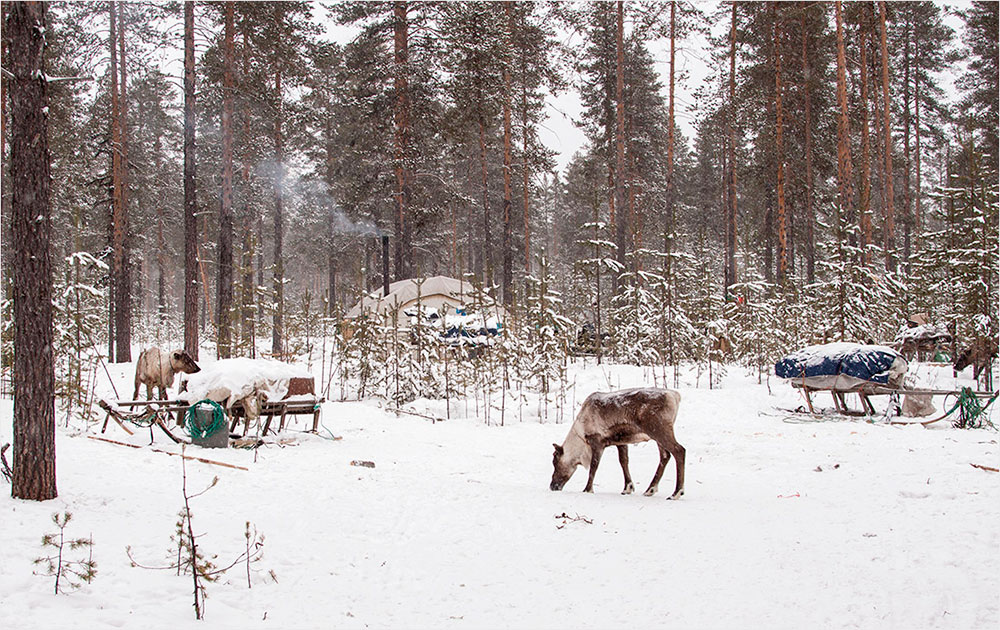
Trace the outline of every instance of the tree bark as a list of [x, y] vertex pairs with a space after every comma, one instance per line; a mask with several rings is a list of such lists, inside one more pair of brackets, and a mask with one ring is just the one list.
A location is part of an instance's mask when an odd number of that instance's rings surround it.
[[491, 286], [493, 279], [493, 248], [491, 232], [491, 225], [489, 202], [487, 151], [486, 134], [486, 121], [483, 114], [484, 98], [480, 93], [479, 102], [479, 108], [480, 112], [478, 122], [480, 156], [479, 154], [483, 212], [483, 238], [482, 259], [480, 263], [482, 274], [482, 279], [484, 286]]
[[395, 176], [396, 180], [394, 226], [394, 264], [396, 280], [405, 279], [409, 274], [412, 236], [407, 215], [410, 203], [411, 189], [409, 167], [407, 163], [409, 152], [408, 147], [410, 131], [410, 107], [408, 85], [408, 2], [398, 1], [393, 3], [394, 19], [394, 78], [395, 102], [394, 112]]
[[858, 45], [860, 49], [861, 109], [862, 123], [861, 186], [859, 204], [859, 216], [861, 240], [861, 256], [862, 264], [867, 266], [870, 262], [870, 246], [873, 242], [871, 214], [871, 157], [870, 142], [871, 134], [869, 122], [869, 65], [867, 55], [868, 43], [867, 30], [871, 20], [867, 5], [859, 29]]
[[623, 26], [623, 0], [618, 0], [617, 4], [616, 41], [616, 137], [615, 197], [617, 213], [615, 220], [616, 261], [624, 268], [627, 250], [626, 238], [628, 217], [626, 212], [625, 199], [625, 141], [624, 63]]
[[904, 104], [903, 118], [904, 142], [903, 194], [904, 207], [902, 220], [904, 233], [903, 259], [908, 270], [910, 266], [912, 215], [911, 211], [912, 197], [910, 185], [911, 159], [910, 152], [911, 102], [910, 75], [911, 56], [910, 52], [911, 40], [911, 22], [908, 11], [905, 25], [903, 98]]
[[781, 58], [781, 24], [777, 9], [777, 3], [771, 3], [773, 22], [774, 59], [775, 67], [775, 111], [776, 121], [775, 144], [775, 154], [777, 166], [776, 186], [777, 200], [777, 234], [778, 240], [777, 263], [777, 284], [784, 284], [787, 274], [787, 216], [786, 212], [783, 131], [783, 92]]
[[884, 185], [885, 211], [884, 239], [886, 270], [890, 272], [896, 271], [895, 228], [893, 183], [892, 151], [889, 70], [889, 64], [887, 48], [886, 7], [884, 0], [879, 1], [880, 24], [881, 65], [882, 79], [884, 143], [885, 179]]
[[222, 182], [219, 239], [217, 286], [217, 355], [219, 359], [231, 357], [231, 313], [233, 298], [233, 113], [234, 84], [233, 71], [235, 62], [234, 39], [234, 2], [225, 2], [223, 97], [221, 122], [222, 126]]
[[[274, 141], [275, 171], [273, 177], [274, 203], [273, 237], [274, 241], [274, 261], [273, 284], [275, 309], [273, 314], [272, 335], [272, 354], [278, 358], [284, 353], [283, 338], [283, 292], [284, 284], [283, 261], [283, 157], [283, 138], [282, 133], [283, 99], [281, 83], [282, 74], [279, 60], [275, 58], [275, 82], [274, 86], [276, 103], [274, 123]], [[276, 8], [276, 21], [281, 19]]]
[[[167, 305], [166, 296], [166, 244], [164, 235], [165, 211], [163, 199], [156, 202], [156, 227], [157, 233], [156, 238], [157, 294], [158, 332], [166, 322]], [[160, 138], [155, 138], [154, 143], [154, 153], [156, 157], [156, 173], [162, 172], [162, 155]]]
[[[922, 198], [921, 128], [920, 115], [921, 108], [920, 73], [915, 71], [914, 75], [915, 153], [915, 173], [916, 177], [915, 186], [914, 220], [915, 228], [915, 238], [914, 248], [919, 252], [923, 226], [923, 221], [921, 204]], [[916, 59], [920, 59], [920, 45], [919, 32], [914, 31], [914, 55]]]
[[[336, 278], [337, 274], [337, 254], [335, 246], [336, 240], [336, 225], [335, 220], [337, 209], [331, 200], [329, 209], [328, 260], [328, 305], [327, 316], [332, 317], [337, 311], [336, 305], [337, 301]], [[326, 156], [325, 181], [328, 191], [332, 191], [336, 181], [336, 169], [333, 115], [327, 115], [325, 127], [326, 139]]]
[[[527, 52], [522, 49], [520, 57], [521, 77], [521, 108], [523, 152], [522, 177], [522, 182], [525, 272], [525, 282], [531, 271], [530, 237], [529, 188], [530, 167], [529, 162], [529, 118], [527, 76]], [[522, 9], [521, 14], [521, 26], [522, 38], [526, 27], [526, 10]]]
[[185, 271], [184, 310], [184, 348], [194, 360], [198, 360], [198, 259], [197, 252], [198, 234], [195, 171], [196, 167], [195, 126], [195, 68], [194, 45], [194, 2], [184, 2], [184, 9], [184, 185], [184, 231]]
[[[256, 358], [256, 317], [254, 312], [256, 292], [253, 275], [254, 267], [253, 214], [250, 204], [251, 188], [251, 178], [250, 163], [251, 159], [250, 146], [246, 144], [243, 150], [242, 177], [243, 193], [243, 222], [241, 310], [241, 340], [247, 345], [250, 358]], [[241, 62], [242, 74], [241, 83], [244, 83], [249, 73], [250, 51], [246, 24], [241, 24], [242, 52]], [[243, 132], [244, 142], [250, 139], [250, 109], [245, 101], [242, 108]]]
[[[730, 51], [729, 98], [729, 110], [727, 119], [728, 153], [728, 159], [729, 171], [727, 180], [728, 192], [727, 217], [726, 222], [725, 283], [728, 296], [728, 289], [737, 282], [735, 258], [737, 225], [736, 224], [737, 203], [736, 182], [735, 139], [736, 109], [735, 90], [736, 32], [737, 18], [736, 11], [737, 5], [734, 1], [731, 8]], [[671, 69], [671, 76], [673, 76], [673, 56], [672, 54]], [[672, 154], [672, 145], [667, 152]], [[673, 134], [671, 128], [667, 134]], [[807, 99], [807, 118], [808, 116], [808, 103]], [[671, 48], [673, 51], [673, 37]]]
[[809, 49], [805, 13], [803, 12], [800, 19], [801, 26], [803, 77], [803, 91], [804, 95], [806, 184], [805, 194], [806, 210], [806, 280], [809, 285], [815, 282], [815, 231], [816, 217], [813, 202], [813, 187], [814, 183], [812, 137], [811, 82], [811, 75], [808, 56]]
[[50, 191], [50, 161], [47, 130], [48, 88], [44, 72], [45, 2], [19, 2], [10, 4], [6, 28], [10, 55], [5, 59], [8, 65], [11, 126], [10, 172], [12, 183], [11, 228], [13, 280], [14, 344], [13, 473], [11, 491], [13, 498], [41, 501], [56, 498], [53, 329]]
[[666, 293], [668, 304], [672, 299], [672, 270], [673, 237], [675, 228], [674, 160], [675, 97], [676, 2], [672, 1], [670, 5], [671, 10], [670, 27], [670, 48], [668, 90], [667, 153], [667, 170], [666, 187], [667, 205], [664, 230], [664, 274], [667, 287]]
[[[503, 253], [502, 268], [502, 293], [504, 305], [508, 307], [512, 304], [512, 266], [513, 262], [512, 239], [512, 174], [511, 155], [512, 133], [511, 128], [512, 74], [510, 68], [510, 62], [505, 61], [503, 69], [504, 94], [503, 101], [503, 121], [504, 129], [503, 146], [504, 150], [503, 163], [504, 196], [503, 201], [503, 223], [502, 246]], [[503, 5], [508, 24], [508, 48], [513, 49], [514, 21], [510, 2]]]
[[836, 231], [836, 238], [838, 243], [842, 243], [843, 236], [841, 223], [843, 218], [853, 216], [854, 196], [852, 178], [852, 169], [850, 147], [850, 133], [846, 79], [846, 60], [844, 40], [841, 0], [836, 0], [835, 7], [837, 54], [837, 81], [836, 94], [839, 111], [838, 122], [838, 169], [837, 173], [838, 185], [838, 202], [839, 216]]
[[116, 268], [115, 281], [115, 305], [116, 362], [131, 362], [131, 325], [132, 301], [130, 246], [130, 232], [128, 212], [128, 167], [127, 114], [126, 81], [126, 64], [124, 38], [123, 6], [121, 2], [113, 2], [117, 5], [118, 37], [118, 62], [120, 78], [118, 88], [120, 93], [119, 102], [118, 131], [120, 157], [118, 176], [118, 203], [116, 207], [114, 259]]
[[109, 16], [110, 87], [111, 97], [111, 149], [112, 155], [111, 182], [111, 209], [109, 225], [109, 240], [112, 263], [109, 270], [109, 361], [117, 361], [115, 350], [117, 339], [117, 292], [122, 261], [121, 241], [122, 235], [120, 222], [122, 210], [121, 203], [121, 158], [120, 93], [118, 87], [117, 6], [114, 2], [108, 2]]

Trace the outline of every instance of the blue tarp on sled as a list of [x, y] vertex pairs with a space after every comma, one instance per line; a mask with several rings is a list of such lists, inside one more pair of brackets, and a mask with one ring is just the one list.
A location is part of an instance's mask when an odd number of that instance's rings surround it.
[[906, 370], [905, 363], [897, 352], [887, 346], [846, 343], [832, 343], [807, 347], [786, 356], [775, 364], [775, 373], [778, 377], [786, 379], [810, 379], [816, 377], [831, 377], [844, 376], [879, 384], [886, 384]]

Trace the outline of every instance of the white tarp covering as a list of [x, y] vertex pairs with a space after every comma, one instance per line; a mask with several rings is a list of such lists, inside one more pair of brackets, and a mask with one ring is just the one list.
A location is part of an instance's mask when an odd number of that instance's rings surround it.
[[273, 360], [240, 358], [221, 360], [203, 365], [201, 372], [189, 375], [186, 381], [186, 389], [177, 396], [182, 400], [191, 403], [207, 398], [223, 404], [228, 408], [241, 401], [248, 403], [255, 409], [257, 400], [282, 400], [288, 393], [290, 379], [297, 377], [312, 378], [311, 374], [303, 367]]

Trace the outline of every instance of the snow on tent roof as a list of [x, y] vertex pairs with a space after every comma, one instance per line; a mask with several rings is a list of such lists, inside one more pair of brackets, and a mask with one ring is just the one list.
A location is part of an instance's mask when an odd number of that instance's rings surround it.
[[950, 341], [951, 337], [950, 333], [944, 327], [929, 323], [925, 323], [914, 327], [903, 326], [894, 338], [894, 343], [902, 344], [908, 342], [913, 343], [921, 341], [927, 341], [931, 342], [939, 340], [943, 342]]
[[901, 374], [906, 371], [906, 363], [895, 350], [886, 346], [840, 342], [806, 347], [783, 358], [775, 364], [775, 374], [780, 378], [793, 379], [843, 375], [869, 382], [884, 384], [889, 382], [890, 378]]
[[[423, 280], [414, 278], [401, 280], [390, 284], [388, 296], [383, 297], [381, 288], [371, 292], [347, 312], [345, 317], [351, 319], [359, 317], [363, 311], [383, 314], [394, 308], [404, 306], [416, 300], [419, 292], [421, 298], [440, 295], [450, 298], [461, 304], [470, 304], [476, 291], [472, 284], [468, 282], [444, 276], [433, 276]], [[487, 306], [495, 306], [493, 299], [486, 296]]]

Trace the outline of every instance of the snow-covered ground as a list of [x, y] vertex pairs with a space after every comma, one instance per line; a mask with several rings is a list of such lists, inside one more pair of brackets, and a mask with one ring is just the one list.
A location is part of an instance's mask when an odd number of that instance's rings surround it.
[[[1000, 619], [1000, 475], [970, 465], [1000, 466], [997, 431], [952, 429], [948, 423], [904, 427], [854, 420], [819, 421], [779, 411], [803, 404], [795, 390], [772, 378], [769, 389], [732, 366], [720, 389], [694, 388], [694, 378], [683, 378], [676, 436], [687, 449], [686, 495], [680, 501], [666, 501], [675, 480], [672, 462], [655, 497], [621, 496], [622, 477], [613, 449], [603, 460], [592, 496], [581, 492], [587, 475], [580, 469], [563, 492], [549, 492], [553, 441], [562, 443], [570, 423], [538, 422], [533, 401], [523, 417], [508, 407], [504, 427], [461, 416], [466, 405], [453, 405], [451, 420], [440, 422], [384, 411], [376, 401], [324, 404], [321, 435], [304, 434], [305, 419], [284, 433], [287, 445], [269, 444], [256, 451], [189, 448], [189, 454], [248, 467], [248, 472], [189, 461], [188, 486], [197, 491], [219, 475], [219, 485], [191, 502], [202, 548], [223, 562], [241, 553], [247, 520], [265, 535], [264, 556], [257, 566], [251, 590], [239, 567], [208, 587], [206, 626], [216, 628], [510, 627], [851, 628], [996, 628]], [[57, 435], [58, 499], [43, 503], [16, 501], [0, 491], [0, 628], [166, 628], [195, 627], [189, 577], [130, 566], [125, 547], [147, 565], [169, 562], [174, 525], [181, 502], [181, 459], [145, 449], [132, 449], [89, 439], [81, 428], [60, 428]], [[51, 514], [71, 510], [70, 537], [93, 535], [98, 577], [72, 594], [54, 596], [51, 578], [32, 575], [43, 533], [54, 531]], [[572, 407], [593, 390], [653, 384], [643, 369], [592, 366], [573, 370]], [[631, 471], [641, 493], [656, 466], [656, 448], [650, 443], [631, 447]], [[0, 442], [11, 441], [11, 400], [0, 401]], [[104, 437], [147, 445], [148, 431], [129, 436], [113, 424]], [[122, 391], [130, 391], [131, 366], [111, 366]], [[433, 416], [445, 413], [440, 403], [419, 402], [409, 408]], [[155, 448], [180, 450], [158, 432]], [[375, 462], [375, 468], [351, 466], [353, 459]], [[950, 377], [935, 376], [937, 386], [948, 387]]]

